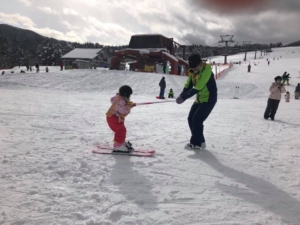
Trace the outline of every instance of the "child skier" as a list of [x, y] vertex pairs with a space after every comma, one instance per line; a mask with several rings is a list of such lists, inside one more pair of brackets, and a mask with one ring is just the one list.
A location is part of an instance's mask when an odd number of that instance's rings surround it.
[[126, 137], [126, 128], [124, 124], [125, 118], [130, 112], [131, 108], [137, 105], [129, 100], [132, 93], [132, 90], [130, 86], [126, 85], [120, 87], [119, 92], [115, 96], [111, 98], [111, 102], [112, 104], [106, 114], [107, 116], [107, 122], [112, 131], [115, 133], [114, 138], [114, 142], [113, 147], [114, 151], [121, 151], [128, 152], [132, 150], [134, 150], [130, 142], [125, 141]]
[[174, 93], [172, 89], [173, 88], [171, 88], [168, 94], [168, 98], [174, 98]]
[[300, 83], [298, 83], [297, 87], [296, 85], [295, 94], [295, 99], [299, 99], [300, 91]]
[[288, 73], [287, 75], [286, 72], [285, 72], [282, 77], [282, 85], [283, 83], [284, 85], [287, 80], [287, 85], [290, 85], [289, 80], [290, 76], [289, 75], [291, 74]]
[[290, 93], [288, 92], [286, 92], [286, 102], [290, 102]]

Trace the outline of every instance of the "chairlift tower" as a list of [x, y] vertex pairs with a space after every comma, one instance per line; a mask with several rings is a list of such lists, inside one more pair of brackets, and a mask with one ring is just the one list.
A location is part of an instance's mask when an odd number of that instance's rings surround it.
[[243, 46], [245, 46], [245, 54], [244, 61], [248, 60], [247, 59], [247, 50], [249, 49], [247, 49], [249, 45], [250, 47], [251, 41], [243, 41]]
[[227, 64], [227, 56], [229, 55], [228, 52], [228, 43], [233, 43], [236, 41], [232, 40], [232, 39], [234, 35], [222, 35], [220, 36], [222, 40], [218, 42], [221, 43], [225, 43], [225, 52], [221, 55], [224, 56], [224, 64]]

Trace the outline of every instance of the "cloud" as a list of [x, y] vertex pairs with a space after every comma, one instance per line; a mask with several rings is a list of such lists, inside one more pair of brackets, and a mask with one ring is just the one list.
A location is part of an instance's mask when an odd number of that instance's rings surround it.
[[[169, 4], [167, 0], [153, 2], [153, 0], [131, 0], [128, 6], [128, 0], [112, 0], [108, 1], [88, 0], [72, 0], [71, 6], [68, 0], [48, 1], [47, 6], [35, 8], [31, 7], [23, 7], [21, 16], [15, 2], [1, 8], [3, 18], [13, 25], [23, 27], [28, 24], [41, 34], [61, 39], [81, 42], [89, 41], [113, 45], [124, 45], [129, 43], [130, 36], [134, 34], [161, 34], [172, 39], [181, 44], [198, 44], [215, 45], [220, 39], [220, 35], [235, 35], [233, 39], [240, 42], [245, 41], [265, 44], [282, 41], [284, 45], [299, 39], [300, 27], [297, 23], [300, 19], [300, 0], [291, 0], [287, 2], [279, 0], [176, 0]], [[14, 9], [16, 13], [9, 16], [4, 16], [5, 9], [10, 12]], [[228, 7], [233, 3], [235, 7]], [[41, 11], [35, 12], [37, 8]]]
[[[183, 42], [198, 44], [200, 44], [204, 42], [209, 45], [213, 45], [220, 40], [220, 35], [224, 35], [228, 34], [235, 35], [233, 39], [241, 43], [244, 41], [251, 41], [254, 43], [268, 44], [271, 42], [283, 42], [284, 45], [299, 39], [300, 28], [296, 21], [300, 21], [300, 0], [291, 0], [287, 3], [280, 0], [264, 0], [260, 1], [254, 0], [230, 0], [226, 1], [220, 0], [187, 0], [188, 3], [186, 9], [190, 11], [190, 16], [186, 16], [184, 19], [187, 26], [179, 39]], [[236, 7], [231, 8], [226, 5], [224, 5], [234, 2], [236, 3]], [[180, 27], [180, 22], [178, 23], [174, 20], [177, 28]], [[222, 3], [218, 5], [215, 5], [216, 2]], [[184, 16], [181, 12], [179, 16]], [[248, 4], [247, 7], [242, 4]], [[188, 28], [195, 28], [192, 30]], [[196, 38], [197, 36], [202, 38]]]
[[68, 21], [65, 21], [61, 23], [63, 24], [70, 30], [76, 30], [81, 28], [78, 26], [71, 25]]
[[40, 28], [32, 27], [31, 30], [40, 34], [47, 37], [51, 37], [59, 40], [63, 40], [71, 42], [87, 42], [87, 40], [84, 36], [80, 35], [77, 33], [72, 31], [65, 33], [55, 30], [48, 28]]
[[51, 7], [39, 7], [37, 8], [44, 12], [50, 14], [57, 14], [55, 15], [59, 14], [59, 12], [55, 10], [50, 8]]
[[[282, 12], [272, 11], [265, 11], [257, 15], [247, 16], [240, 16], [236, 17], [233, 23], [235, 38], [238, 37], [240, 41], [252, 41], [252, 43], [256, 43], [263, 42], [261, 43], [280, 42], [285, 42], [285, 44], [295, 41], [299, 40], [299, 34], [300, 30], [299, 25], [300, 17], [299, 13], [295, 12], [291, 12], [287, 14], [283, 10]], [[280, 17], [280, 20], [275, 19]]]
[[32, 2], [29, 0], [19, 0], [20, 2], [29, 7], [30, 6], [32, 5]]
[[63, 40], [73, 42], [85, 42], [87, 41], [86, 37], [85, 37], [78, 32], [70, 31], [65, 33], [47, 27], [43, 28], [38, 28], [36, 24], [29, 18], [24, 16], [22, 16], [19, 14], [5, 14], [0, 12], [0, 22], [1, 22], [26, 29], [28, 29], [46, 37], [51, 37], [59, 40]]
[[36, 25], [34, 23], [30, 18], [22, 16], [19, 14], [5, 14], [0, 12], [0, 22], [4, 22], [3, 23], [12, 25], [17, 26], [27, 26], [32, 27]]
[[298, 0], [291, 0], [287, 1], [277, 0], [269, 0], [268, 8], [264, 9], [267, 10], [274, 10], [283, 12], [298, 12], [299, 14], [300, 8], [300, 1]]
[[101, 21], [94, 17], [88, 16], [86, 19], [85, 24], [87, 24], [84, 28], [82, 32], [83, 33], [85, 37], [92, 37], [97, 38], [102, 40], [101, 44], [115, 44], [119, 43], [119, 45], [126, 44], [128, 44], [129, 40], [130, 37], [133, 33], [125, 28], [121, 25], [114, 23], [106, 23]]
[[225, 14], [228, 16], [237, 15], [241, 15], [246, 13], [249, 14], [259, 13], [265, 11], [270, 11], [274, 10], [279, 11], [295, 11], [300, 12], [300, 0], [291, 0], [287, 1], [277, 0], [225, 0], [227, 1], [221, 0], [187, 0], [189, 4], [196, 11], [200, 9], [203, 10], [209, 11], [213, 13], [217, 13], [222, 15]]
[[75, 9], [63, 8], [63, 12], [65, 15], [69, 15], [80, 16], [80, 15], [77, 11], [73, 10]]

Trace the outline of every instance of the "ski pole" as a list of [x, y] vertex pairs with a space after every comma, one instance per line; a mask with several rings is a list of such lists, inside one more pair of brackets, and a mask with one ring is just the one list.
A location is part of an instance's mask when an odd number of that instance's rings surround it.
[[239, 92], [239, 86], [237, 86], [238, 90], [237, 91], [237, 98], [238, 100]]
[[140, 103], [136, 103], [135, 102], [136, 106], [141, 105], [153, 104], [162, 103], [175, 102], [174, 100], [165, 100], [167, 101], [155, 102], [146, 102]]

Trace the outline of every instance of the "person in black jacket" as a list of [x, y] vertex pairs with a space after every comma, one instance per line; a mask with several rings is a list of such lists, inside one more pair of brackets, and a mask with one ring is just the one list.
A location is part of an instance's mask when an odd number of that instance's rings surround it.
[[159, 83], [160, 88], [160, 92], [159, 97], [160, 99], [164, 99], [164, 93], [166, 86], [165, 77], [162, 77], [162, 78]]
[[178, 68], [177, 72], [178, 70], [178, 75], [181, 75], [181, 71], [182, 71], [181, 65], [178, 65]]
[[39, 70], [39, 64], [37, 62], [35, 66], [36, 67], [36, 71], [38, 74]]

